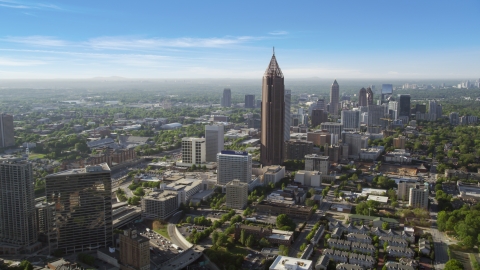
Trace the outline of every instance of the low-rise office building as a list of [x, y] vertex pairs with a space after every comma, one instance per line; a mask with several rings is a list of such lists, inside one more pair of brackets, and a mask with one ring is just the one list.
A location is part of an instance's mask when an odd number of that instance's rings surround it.
[[143, 197], [141, 205], [142, 209], [142, 217], [149, 219], [156, 219], [165, 220], [172, 215], [177, 211], [179, 207], [181, 202], [179, 193], [175, 191], [163, 190], [161, 191], [155, 191]]
[[248, 201], [248, 184], [240, 181], [241, 180], [234, 180], [232, 181], [226, 185], [226, 206], [229, 208], [238, 209], [242, 209], [247, 205]]

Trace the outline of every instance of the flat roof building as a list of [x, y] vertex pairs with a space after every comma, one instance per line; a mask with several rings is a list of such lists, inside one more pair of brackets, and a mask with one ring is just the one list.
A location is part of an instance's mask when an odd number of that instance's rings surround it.
[[177, 211], [181, 203], [179, 198], [180, 196], [178, 192], [169, 190], [163, 191], [155, 191], [150, 193], [142, 198], [141, 206], [142, 208], [142, 217], [149, 219], [156, 219], [165, 220], [172, 215]]
[[119, 235], [120, 245], [120, 255], [119, 259], [120, 269], [125, 270], [150, 270], [150, 248], [149, 239], [138, 234], [136, 230], [128, 229], [123, 232], [125, 233]]
[[318, 171], [325, 175], [327, 175], [329, 170], [330, 164], [329, 157], [327, 156], [320, 156], [316, 154], [309, 154], [311, 155], [306, 155], [304, 156], [305, 160], [305, 170], [308, 171]]
[[252, 155], [247, 152], [237, 151], [220, 151], [222, 152], [217, 154], [217, 184], [224, 185], [230, 182], [235, 179], [242, 181], [240, 182], [249, 183], [252, 179]]
[[274, 261], [270, 267], [269, 270], [312, 270], [313, 268], [313, 262], [310, 260], [301, 259], [292, 257], [282, 256], [278, 256]]

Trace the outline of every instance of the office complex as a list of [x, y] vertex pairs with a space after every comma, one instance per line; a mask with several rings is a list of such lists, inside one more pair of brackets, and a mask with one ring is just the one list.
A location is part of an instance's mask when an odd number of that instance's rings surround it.
[[149, 238], [139, 235], [136, 230], [130, 229], [126, 229], [123, 234], [119, 234], [120, 250], [119, 262], [121, 270], [150, 270], [150, 249]]
[[260, 160], [263, 165], [278, 165], [283, 163], [284, 147], [284, 137], [285, 131], [284, 127], [285, 121], [285, 95], [284, 76], [277, 62], [274, 53], [263, 77], [262, 90], [262, 106], [261, 113], [262, 117], [261, 124], [262, 124], [261, 135]]
[[141, 206], [142, 210], [142, 217], [149, 219], [156, 219], [165, 220], [176, 212], [179, 207], [181, 202], [180, 197], [178, 192], [174, 190], [163, 190], [152, 192], [142, 198]]
[[255, 108], [255, 95], [245, 95], [245, 103], [244, 107], [247, 108]]
[[291, 140], [285, 142], [285, 147], [286, 153], [285, 158], [291, 160], [302, 160], [304, 159], [305, 155], [312, 154], [313, 152], [313, 142], [310, 141], [298, 140], [291, 139]]
[[343, 129], [354, 129], [356, 130], [360, 129], [360, 111], [356, 110], [342, 110], [341, 113], [341, 124], [343, 125]]
[[238, 209], [242, 209], [247, 205], [248, 201], [248, 184], [240, 181], [241, 180], [232, 180], [232, 181], [226, 184], [226, 206], [227, 208]]
[[32, 172], [32, 165], [26, 161], [21, 160], [18, 158], [0, 157], [0, 255], [12, 255], [21, 253], [31, 251], [37, 240], [37, 229], [35, 213], [34, 180]]
[[92, 166], [86, 166], [85, 168], [69, 170], [49, 175], [46, 178], [45, 191], [47, 203], [55, 203], [55, 227], [51, 229], [56, 233], [57, 242], [56, 247], [52, 247], [52, 250], [58, 249], [66, 253], [72, 253], [95, 249], [102, 247], [110, 247], [112, 243], [112, 202], [111, 171], [107, 164], [103, 164]]
[[[332, 136], [336, 135], [337, 137], [337, 142], [338, 140], [338, 139], [341, 135], [342, 130], [343, 132], [343, 126], [341, 123], [331, 122], [325, 122], [321, 124], [321, 129], [324, 130], [328, 131]], [[330, 144], [334, 144], [333, 140]]]
[[186, 137], [182, 139], [182, 147], [181, 151], [182, 155], [182, 162], [176, 165], [185, 166], [199, 165], [206, 162], [206, 138], [200, 138]]
[[15, 145], [14, 133], [13, 116], [4, 113], [0, 113], [0, 148], [10, 147]]
[[410, 95], [402, 94], [403, 95], [399, 95], [399, 101], [398, 108], [399, 106], [398, 113], [398, 117], [407, 117], [407, 120], [409, 116], [410, 118]]
[[320, 124], [328, 121], [328, 112], [325, 111], [320, 109], [314, 109], [312, 110], [311, 119], [311, 126], [314, 127], [315, 127], [322, 125]]
[[305, 171], [318, 171], [325, 175], [327, 175], [329, 170], [330, 164], [329, 157], [327, 156], [321, 156], [314, 154], [310, 154], [312, 155], [306, 155], [305, 158]]
[[206, 161], [209, 162], [216, 162], [217, 157], [217, 153], [218, 153], [224, 149], [224, 126], [222, 125], [206, 125], [205, 128], [205, 133], [206, 155]]
[[339, 107], [339, 86], [336, 80], [335, 80], [331, 87], [330, 94], [330, 113], [333, 115], [338, 115]]
[[221, 107], [231, 107], [231, 89], [227, 88], [226, 87], [223, 91], [223, 95], [221, 99]]
[[291, 90], [287, 89], [286, 88], [284, 97], [285, 107], [285, 112], [284, 133], [284, 141], [286, 141], [290, 140], [290, 135], [291, 115]]
[[359, 92], [359, 99], [358, 106], [366, 106], [368, 105], [367, 100], [367, 95], [366, 90], [365, 88], [361, 88]]
[[365, 149], [368, 148], [368, 136], [362, 136], [362, 134], [354, 132], [342, 132], [342, 142], [348, 144], [348, 157], [354, 158], [358, 158], [358, 154], [360, 153], [361, 149]]
[[220, 151], [222, 152], [217, 154], [217, 184], [224, 185], [235, 179], [236, 179], [244, 183], [249, 183], [252, 178], [252, 155], [246, 152], [236, 151]]

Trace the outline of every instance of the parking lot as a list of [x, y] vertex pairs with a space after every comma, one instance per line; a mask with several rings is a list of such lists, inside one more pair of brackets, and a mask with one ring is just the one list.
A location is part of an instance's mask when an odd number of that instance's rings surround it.
[[145, 226], [141, 224], [137, 224], [135, 227], [140, 235], [150, 239], [149, 243], [151, 252], [150, 255], [151, 262], [158, 265], [178, 255], [182, 250], [178, 250], [170, 241], [159, 234], [149, 229]]

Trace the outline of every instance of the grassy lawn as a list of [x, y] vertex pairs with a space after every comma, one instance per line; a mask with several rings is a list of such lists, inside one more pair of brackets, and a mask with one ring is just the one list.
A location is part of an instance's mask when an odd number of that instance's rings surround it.
[[30, 160], [39, 158], [40, 159], [44, 158], [45, 154], [43, 154], [33, 153], [29, 155], [29, 158]]
[[245, 256], [249, 254], [249, 251], [246, 249], [240, 246], [236, 246], [227, 250], [224, 247], [223, 250], [228, 252], [232, 254], [236, 254], [240, 255]]
[[170, 240], [170, 238], [167, 230], [167, 226], [163, 226], [163, 227], [159, 229], [155, 229], [154, 231], [160, 234], [166, 238]]

